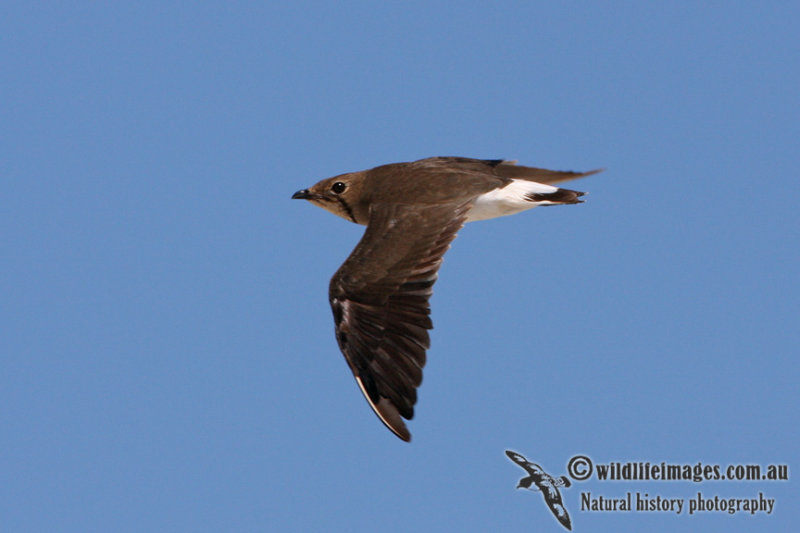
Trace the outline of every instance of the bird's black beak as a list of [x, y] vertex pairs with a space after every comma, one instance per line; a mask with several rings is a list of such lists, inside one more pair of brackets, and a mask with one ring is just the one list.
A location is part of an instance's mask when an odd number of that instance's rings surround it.
[[312, 196], [311, 195], [307, 188], [296, 192], [292, 195], [292, 199], [308, 199]]

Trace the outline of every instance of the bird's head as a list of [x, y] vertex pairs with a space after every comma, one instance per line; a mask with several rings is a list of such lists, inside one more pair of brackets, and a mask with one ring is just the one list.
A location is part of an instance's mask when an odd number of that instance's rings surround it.
[[325, 179], [308, 188], [297, 191], [291, 198], [296, 199], [304, 199], [338, 216], [359, 224], [366, 225], [369, 217], [369, 197], [365, 190], [365, 172], [354, 172]]

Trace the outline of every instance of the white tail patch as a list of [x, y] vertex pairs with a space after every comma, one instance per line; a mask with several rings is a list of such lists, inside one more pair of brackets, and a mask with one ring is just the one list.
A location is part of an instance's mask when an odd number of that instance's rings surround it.
[[534, 201], [529, 198], [536, 194], [550, 194], [555, 192], [559, 189], [553, 186], [520, 179], [515, 179], [503, 188], [495, 189], [478, 197], [466, 220], [468, 222], [488, 219], [515, 214], [540, 205], [550, 205], [559, 202], [543, 201]]

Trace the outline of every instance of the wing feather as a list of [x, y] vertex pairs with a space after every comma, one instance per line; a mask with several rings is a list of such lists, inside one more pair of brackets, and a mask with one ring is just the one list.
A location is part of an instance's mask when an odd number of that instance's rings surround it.
[[403, 420], [413, 419], [415, 404], [430, 341], [428, 330], [432, 329], [429, 301], [443, 256], [463, 224], [471, 204], [464, 202], [458, 204], [407, 205], [398, 204], [374, 205], [366, 231], [360, 242], [331, 280], [329, 296], [335, 322], [337, 340], [362, 392], [372, 408], [385, 425], [403, 440], [410, 441], [410, 434]]
[[515, 179], [522, 179], [544, 184], [552, 185], [575, 179], [581, 178], [601, 172], [602, 168], [586, 172], [560, 171], [551, 170], [540, 168], [517, 165], [512, 161], [507, 161], [493, 167], [495, 173], [503, 177]]

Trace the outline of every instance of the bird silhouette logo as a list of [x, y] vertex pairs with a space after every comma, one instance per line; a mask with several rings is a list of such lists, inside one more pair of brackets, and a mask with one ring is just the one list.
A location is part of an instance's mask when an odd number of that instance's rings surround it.
[[529, 461], [519, 453], [506, 449], [505, 454], [515, 463], [526, 471], [529, 475], [520, 479], [516, 488], [541, 491], [547, 505], [555, 517], [566, 529], [571, 531], [571, 521], [568, 513], [563, 504], [560, 492], [558, 487], [568, 488], [571, 484], [568, 478], [562, 475], [557, 480], [544, 471], [540, 465]]

